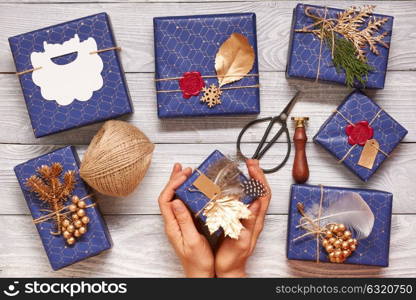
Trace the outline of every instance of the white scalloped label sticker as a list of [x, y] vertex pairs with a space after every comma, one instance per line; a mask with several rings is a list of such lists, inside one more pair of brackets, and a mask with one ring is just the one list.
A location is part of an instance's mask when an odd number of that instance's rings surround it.
[[[44, 40], [44, 52], [35, 52], [31, 53], [31, 62], [34, 69], [39, 68], [32, 73], [33, 82], [40, 87], [42, 96], [45, 100], [54, 100], [61, 105], [70, 105], [75, 99], [81, 101], [88, 101], [92, 96], [94, 91], [101, 89], [103, 85], [103, 79], [101, 73], [103, 67], [103, 63], [99, 54], [91, 54], [91, 52], [97, 51], [97, 44], [94, 38], [90, 37], [81, 43], [77, 33], [73, 38], [61, 44], [49, 44]], [[76, 55], [74, 60], [66, 64], [56, 64], [52, 59], [64, 56], [69, 54]]]

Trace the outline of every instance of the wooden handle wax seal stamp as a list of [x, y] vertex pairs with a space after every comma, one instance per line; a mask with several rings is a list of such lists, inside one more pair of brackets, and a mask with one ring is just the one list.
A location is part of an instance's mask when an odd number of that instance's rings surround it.
[[292, 175], [294, 179], [297, 183], [302, 183], [306, 182], [309, 176], [309, 169], [306, 154], [306, 149], [307, 138], [305, 128], [305, 123], [310, 119], [307, 117], [292, 117], [291, 119], [296, 122], [296, 126], [294, 135], [293, 140], [295, 148], [295, 155], [293, 164]]

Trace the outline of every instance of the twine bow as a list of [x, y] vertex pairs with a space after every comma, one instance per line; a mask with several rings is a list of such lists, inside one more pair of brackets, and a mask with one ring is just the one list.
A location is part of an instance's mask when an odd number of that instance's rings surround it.
[[320, 250], [320, 241], [321, 235], [325, 232], [326, 226], [321, 227], [320, 224], [322, 212], [322, 208], [324, 195], [324, 190], [322, 185], [320, 185], [320, 200], [319, 204], [318, 215], [316, 219], [313, 219], [304, 212], [304, 207], [302, 203], [297, 203], [297, 208], [302, 216], [299, 221], [299, 225], [296, 226], [296, 228], [301, 228], [307, 231], [306, 233], [293, 239], [294, 242], [305, 237], [309, 235], [316, 235], [316, 261], [318, 264], [320, 260], [319, 256]]
[[[334, 23], [337, 22], [337, 19], [331, 18], [327, 19], [327, 14], [328, 10], [327, 7], [324, 7], [324, 16], [322, 17], [311, 12], [312, 7], [306, 7], [304, 11], [305, 15], [317, 21], [313, 23], [300, 29], [295, 30], [296, 32], [313, 33], [319, 37], [320, 41], [320, 45], [318, 59], [318, 64], [316, 76], [315, 81], [318, 81], [320, 73], [320, 71], [322, 56], [324, 37], [324, 32], [331, 32], [331, 56], [333, 59], [334, 55], [335, 36], [334, 29]], [[321, 29], [310, 29], [318, 26], [321, 25]]]
[[[63, 217], [72, 212], [68, 210], [70, 205], [67, 205], [48, 214], [42, 216], [33, 220], [34, 225], [35, 224], [39, 224], [52, 219], [56, 221], [58, 230], [57, 232], [49, 232], [53, 235], [59, 235], [63, 232], [61, 232], [61, 228], [58, 223], [58, 219], [59, 220]], [[93, 194], [88, 194], [79, 200], [79, 201], [83, 201], [93, 196]], [[95, 207], [97, 203], [92, 203], [88, 205], [85, 208]], [[45, 211], [52, 211], [50, 210], [42, 210]]]

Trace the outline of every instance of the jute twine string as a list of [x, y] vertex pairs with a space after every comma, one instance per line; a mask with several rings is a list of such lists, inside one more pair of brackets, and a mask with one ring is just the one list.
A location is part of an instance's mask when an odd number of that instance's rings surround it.
[[302, 203], [297, 203], [297, 208], [300, 213], [302, 217], [299, 221], [299, 225], [296, 226], [296, 228], [301, 228], [307, 231], [306, 233], [293, 239], [294, 242], [305, 237], [309, 235], [315, 235], [316, 239], [316, 262], [319, 263], [320, 261], [320, 247], [321, 235], [326, 232], [328, 226], [334, 223], [325, 224], [327, 225], [321, 227], [320, 221], [326, 218], [322, 217], [322, 213], [324, 197], [324, 186], [319, 184], [320, 190], [320, 200], [319, 204], [318, 215], [316, 219], [314, 219], [308, 215], [304, 212], [304, 208]]
[[81, 177], [91, 186], [100, 193], [112, 196], [125, 196], [131, 193], [143, 179], [151, 162], [152, 153], [154, 149], [154, 145], [150, 141], [141, 131], [132, 125], [122, 121], [111, 120], [106, 122], [94, 137], [91, 142], [85, 154], [81, 165], [80, 172]]
[[[260, 75], [255, 73], [256, 74], [238, 74], [218, 75], [209, 75], [201, 76], [201, 77], [206, 79], [211, 78], [216, 78], [233, 77], [237, 76], [246, 77], [257, 77]], [[231, 90], [235, 89], [254, 88], [259, 88], [260, 86], [259, 84], [255, 84], [256, 85], [235, 86], [223, 88], [220, 89], [223, 90]], [[167, 77], [169, 78], [164, 78], [154, 79], [155, 82], [169, 81], [174, 80], [179, 80], [183, 77]], [[181, 89], [180, 89], [175, 89], [171, 90], [158, 90], [155, 92], [160, 93], [183, 92], [182, 91]]]
[[[111, 47], [90, 52], [89, 54], [91, 55], [100, 53], [108, 51], [116, 50], [120, 51], [121, 49], [121, 47], [115, 46], [116, 47]], [[15, 72], [14, 74], [18, 76], [19, 76], [36, 71], [42, 69], [41, 65], [40, 67], [38, 67], [26, 70], [19, 72]]]
[[[49, 220], [52, 219], [58, 220], [60, 216], [65, 216], [70, 213], [72, 212], [68, 211], [64, 212], [62, 211], [68, 210], [70, 205], [67, 205], [58, 210], [52, 212], [35, 219], [33, 221], [34, 224], [39, 224]], [[80, 201], [83, 201], [93, 196], [93, 194], [89, 194], [80, 199]], [[51, 234], [56, 235], [62, 234], [61, 233], [61, 232], [59, 224], [58, 225], [58, 232], [51, 232]], [[96, 203], [92, 203], [88, 205], [84, 208], [88, 208], [96, 206]], [[49, 211], [51, 210], [47, 210], [45, 211]]]
[[297, 29], [296, 32], [314, 32], [309, 28], [314, 28], [321, 24], [322, 24], [321, 28], [318, 35], [320, 39], [320, 45], [318, 59], [318, 63], [316, 76], [315, 81], [318, 81], [321, 69], [321, 64], [323, 48], [324, 38], [324, 29], [329, 31], [331, 34], [331, 53], [332, 59], [334, 56], [334, 48], [335, 40], [334, 27], [333, 23], [338, 20], [331, 18], [327, 18], [328, 11], [327, 7], [324, 7], [324, 16], [320, 17], [316, 15], [311, 12], [312, 7], [306, 7], [304, 11], [305, 15], [315, 20], [315, 22], [301, 29]]

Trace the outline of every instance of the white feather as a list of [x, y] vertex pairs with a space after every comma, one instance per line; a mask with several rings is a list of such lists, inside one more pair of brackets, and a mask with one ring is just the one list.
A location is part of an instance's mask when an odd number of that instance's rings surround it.
[[367, 238], [370, 234], [373, 228], [375, 218], [371, 209], [368, 205], [358, 193], [348, 191], [342, 193], [336, 192], [329, 192], [324, 195], [326, 201], [331, 201], [328, 207], [323, 209], [323, 211], [320, 222], [321, 226], [330, 223], [343, 223], [348, 229], [354, 233], [354, 236], [357, 240]]

